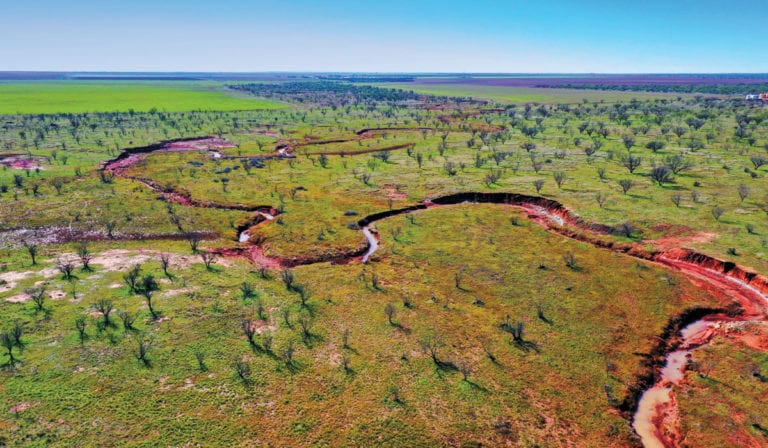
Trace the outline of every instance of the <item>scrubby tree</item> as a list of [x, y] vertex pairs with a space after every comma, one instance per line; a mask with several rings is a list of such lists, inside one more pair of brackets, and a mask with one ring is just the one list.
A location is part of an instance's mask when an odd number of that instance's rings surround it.
[[671, 170], [673, 174], [679, 174], [680, 172], [688, 170], [694, 167], [695, 165], [691, 160], [679, 154], [677, 154], [666, 157], [664, 161], [667, 167]]
[[293, 272], [289, 269], [285, 269], [280, 272], [281, 279], [285, 285], [287, 290], [293, 290], [294, 285], [295, 281], [295, 276]]
[[752, 156], [754, 157], [750, 157], [750, 160], [753, 164], [755, 170], [756, 168], [756, 170], [760, 168], [764, 165], [768, 164], [768, 158], [761, 156]]
[[153, 275], [147, 274], [142, 278], [138, 288], [138, 293], [142, 295], [145, 299], [149, 310], [154, 321], [158, 318], [158, 314], [154, 308], [152, 300], [154, 292], [158, 291], [160, 289], [158, 284]]
[[254, 297], [256, 295], [256, 291], [254, 286], [253, 283], [247, 282], [243, 282], [240, 286], [241, 295], [243, 300], [247, 300]]
[[38, 253], [38, 245], [34, 243], [31, 243], [27, 241], [23, 241], [22, 243], [27, 251], [31, 259], [31, 263], [32, 265], [36, 265], [36, 257]]
[[32, 288], [26, 291], [35, 305], [35, 310], [38, 312], [44, 311], [46, 289], [45, 285], [37, 288]]
[[634, 173], [635, 170], [640, 166], [642, 162], [642, 158], [637, 156], [629, 155], [621, 158], [621, 162], [623, 166], [627, 168], [630, 174]]
[[217, 255], [213, 252], [205, 251], [201, 251], [200, 254], [202, 260], [207, 270], [212, 270], [211, 265], [216, 262]]
[[650, 173], [650, 178], [660, 186], [663, 186], [664, 183], [671, 182], [672, 178], [672, 170], [665, 166], [657, 166], [652, 169]]
[[153, 345], [153, 341], [140, 335], [136, 340], [136, 347], [134, 352], [134, 356], [143, 363], [145, 367], [151, 367], [151, 363], [148, 356], [150, 350]]
[[62, 275], [64, 279], [71, 282], [74, 278], [73, 272], [75, 267], [73, 263], [68, 260], [60, 259], [57, 264], [57, 268]]
[[535, 188], [537, 193], [541, 193], [540, 192], [545, 182], [545, 180], [541, 179], [537, 179], [533, 181], [533, 184]]
[[140, 274], [141, 274], [141, 264], [137, 264], [132, 266], [127, 273], [122, 276], [131, 293], [136, 293], [138, 290]]
[[252, 347], [256, 347], [257, 345], [255, 341], [254, 337], [256, 333], [255, 326], [254, 322], [249, 319], [242, 321], [241, 326], [243, 333], [246, 337], [248, 342]]
[[630, 189], [634, 186], [634, 182], [632, 180], [628, 179], [619, 179], [618, 183], [622, 189], [623, 193], [626, 195]]
[[468, 379], [471, 374], [473, 370], [471, 364], [467, 361], [459, 361], [457, 367], [462, 376], [463, 381], [468, 382]]
[[167, 253], [161, 253], [159, 257], [159, 258], [164, 275], [168, 278], [171, 278], [172, 276], [169, 272], [170, 263], [171, 259], [171, 255]]
[[566, 172], [558, 171], [553, 173], [553, 177], [558, 187], [558, 188], [562, 188], [562, 186], [566, 180], [567, 178]]
[[573, 253], [569, 251], [563, 255], [563, 260], [566, 266], [572, 269], [576, 269], [578, 267], [578, 263], [576, 258], [574, 254]]
[[443, 363], [439, 356], [439, 350], [445, 345], [441, 337], [437, 336], [427, 336], [419, 341], [423, 352], [429, 355], [435, 365], [439, 366]]
[[121, 310], [117, 312], [117, 313], [121, 320], [123, 324], [124, 329], [126, 332], [134, 329], [133, 324], [135, 321], [136, 316], [127, 311]]
[[661, 141], [657, 140], [653, 140], [655, 141], [651, 141], [646, 144], [646, 148], [651, 150], [651, 151], [655, 153], [665, 148], [665, 143]]
[[86, 242], [83, 242], [77, 245], [77, 254], [81, 262], [82, 267], [82, 271], [92, 271], [92, 267], [91, 269], [90, 264], [93, 258], [93, 254], [90, 251]]
[[195, 253], [199, 250], [198, 249], [199, 244], [202, 240], [202, 235], [198, 232], [185, 232], [185, 238], [189, 244], [192, 251]]
[[8, 365], [15, 367], [16, 359], [13, 354], [13, 349], [15, 345], [15, 342], [12, 334], [4, 332], [4, 333], [0, 334], [0, 344], [4, 347], [7, 352], [6, 354], [9, 358]]
[[396, 310], [395, 306], [392, 302], [388, 302], [390, 303], [387, 303], [384, 309], [386, 315], [388, 320], [389, 325], [394, 325], [393, 318], [395, 314]]
[[629, 150], [635, 145], [635, 139], [632, 135], [626, 134], [622, 136], [622, 141], [626, 149]]
[[609, 197], [601, 192], [597, 192], [595, 196], [596, 201], [601, 209], [604, 205], [608, 198]]
[[743, 204], [743, 202], [749, 195], [750, 193], [750, 188], [744, 184], [743, 183], [738, 185], [737, 190], [740, 200]]
[[86, 329], [87, 325], [87, 321], [85, 316], [78, 316], [75, 320], [75, 328], [77, 329], [81, 345], [82, 345], [87, 337]]
[[94, 308], [102, 315], [103, 323], [103, 327], [107, 328], [112, 326], [112, 323], [110, 319], [110, 315], [114, 309], [114, 305], [112, 301], [105, 299], [101, 299], [94, 304]]
[[711, 213], [713, 217], [714, 217], [716, 221], [719, 221], [721, 217], [724, 213], [725, 211], [722, 207], [716, 206], [711, 209]]

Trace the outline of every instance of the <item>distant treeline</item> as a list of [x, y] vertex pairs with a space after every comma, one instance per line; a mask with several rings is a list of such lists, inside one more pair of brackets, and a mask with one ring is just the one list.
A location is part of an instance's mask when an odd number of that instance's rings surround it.
[[256, 96], [292, 102], [333, 105], [339, 106], [360, 103], [380, 102], [389, 103], [420, 100], [423, 96], [410, 91], [375, 87], [371, 86], [360, 86], [347, 83], [324, 81], [308, 81], [304, 82], [268, 83], [231, 84], [228, 88], [247, 92]]
[[611, 85], [612, 84], [555, 84], [539, 85], [535, 87], [591, 90], [631, 91], [640, 92], [692, 93], [734, 95], [738, 94], [743, 95], [754, 93], [761, 93], [768, 92], [768, 83], [759, 83], [757, 84], [731, 84], [727, 85], [723, 84], [676, 84], [672, 85], [666, 84]]
[[326, 75], [324, 76], [320, 76], [319, 79], [337, 81], [344, 81], [356, 83], [383, 83], [387, 82], [398, 83], [406, 83], [413, 82], [417, 79], [412, 76], [399, 76], [395, 75], [389, 76], [385, 75], [379, 76], [353, 75], [349, 76], [341, 75]]

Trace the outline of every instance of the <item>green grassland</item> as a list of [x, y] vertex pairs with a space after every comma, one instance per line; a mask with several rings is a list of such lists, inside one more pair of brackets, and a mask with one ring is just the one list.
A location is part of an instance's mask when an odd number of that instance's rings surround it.
[[693, 95], [640, 92], [628, 92], [564, 89], [550, 88], [491, 86], [457, 84], [451, 83], [441, 84], [437, 83], [431, 84], [387, 83], [385, 84], [371, 84], [381, 87], [395, 88], [412, 91], [429, 95], [469, 97], [481, 98], [507, 104], [541, 103], [546, 104], [571, 104], [585, 101], [598, 101], [609, 102], [628, 101], [632, 99], [642, 100], [664, 98], [673, 98], [678, 96], [689, 97]]
[[65, 82], [12, 82], [0, 83], [0, 114], [39, 114], [137, 111], [146, 112], [152, 109], [168, 112], [203, 110], [229, 111], [238, 110], [271, 109], [282, 107], [280, 104], [256, 98], [245, 99], [229, 93], [223, 85], [211, 82], [149, 82], [67, 81]]
[[[400, 243], [390, 244], [373, 266], [320, 264], [294, 269], [297, 282], [308, 286], [312, 294], [305, 308], [276, 276], [262, 280], [244, 261], [222, 260], [209, 270], [180, 243], [160, 243], [151, 248], [186, 255], [171, 262], [171, 279], [164, 279], [155, 251], [138, 260], [143, 243], [100, 243], [91, 247], [98, 254], [117, 247], [126, 252], [123, 265], [143, 261], [143, 270], [163, 280], [153, 302], [163, 319], [151, 321], [143, 297], [130, 293], [122, 281], [122, 270], [94, 263], [94, 272], [75, 272], [77, 279], [67, 283], [52, 267], [68, 247], [47, 247], [39, 266], [31, 266], [21, 252], [8, 253], [9, 269], [31, 272], [17, 287], [17, 291], [45, 281], [50, 290], [66, 293], [60, 300], [48, 300], [45, 312], [35, 312], [32, 303], [1, 303], [2, 322], [22, 322], [25, 332], [20, 366], [0, 382], [4, 442], [11, 445], [56, 446], [79, 444], [150, 446], [192, 443], [238, 446], [261, 444], [316, 446], [430, 446], [468, 443], [534, 445], [577, 443], [594, 446], [625, 446], [632, 437], [624, 420], [609, 408], [603, 386], [610, 385], [619, 398], [631, 380], [643, 353], [649, 349], [668, 316], [692, 306], [714, 306], [715, 301], [680, 279], [673, 288], [661, 268], [552, 235], [522, 217], [518, 227], [508, 221], [520, 213], [504, 206], [462, 206], [420, 212], [404, 230]], [[117, 309], [138, 315], [134, 330], [125, 330], [114, 313], [114, 325], [99, 329], [100, 316], [92, 305], [103, 297], [113, 301]], [[273, 355], [249, 346], [240, 328], [244, 318], [256, 321], [274, 336]], [[508, 319], [525, 323], [527, 341], [536, 344], [536, 350], [517, 348], [497, 326]], [[151, 338], [150, 368], [133, 357], [138, 337]], [[252, 368], [251, 384], [243, 385], [230, 365], [244, 358]], [[447, 365], [437, 367], [420, 346], [428, 339], [439, 341], [438, 358]], [[73, 321], [80, 315], [88, 316], [87, 338], [81, 345]], [[578, 257], [580, 270], [567, 269], [559, 257], [568, 250]], [[238, 287], [243, 280], [254, 283], [258, 297], [243, 298]], [[296, 347], [295, 362], [288, 367], [279, 358], [290, 343]], [[401, 217], [381, 222], [381, 232], [404, 225]], [[383, 309], [388, 302], [396, 306], [392, 324], [388, 323]], [[446, 363], [469, 365], [468, 380]], [[310, 337], [301, 336], [301, 319], [310, 322]], [[541, 305], [550, 324], [536, 318], [536, 305]], [[465, 274], [461, 289], [454, 288], [454, 273]], [[541, 257], [529, 248], [539, 248], [549, 269], [538, 269]], [[205, 353], [204, 368], [199, 367], [194, 353]], [[350, 331], [349, 348], [343, 348], [342, 333]], [[31, 407], [17, 412], [6, 411], [22, 403]], [[350, 361], [347, 372], [339, 365], [345, 356]], [[379, 279], [378, 288], [371, 286], [372, 275]], [[286, 324], [283, 310], [291, 312]]]
[[[220, 259], [209, 270], [184, 241], [94, 241], [88, 247], [97, 254], [120, 252], [120, 267], [95, 264], [93, 272], [76, 271], [76, 280], [66, 282], [54, 268], [62, 255], [76, 250], [73, 244], [43, 245], [35, 267], [19, 242], [1, 238], [20, 229], [102, 231], [110, 224], [120, 238], [130, 234], [178, 235], [178, 228], [215, 232], [220, 238], [201, 243], [202, 250], [238, 246], [236, 228], [253, 217], [247, 212], [174, 204], [140, 182], [120, 177], [100, 178], [98, 167], [122, 148], [182, 137], [221, 135], [235, 146], [219, 149], [220, 158], [207, 151], [159, 152], [145, 155], [124, 175], [150, 180], [166, 191], [184, 193], [200, 203], [276, 207], [281, 215], [248, 231], [268, 256], [297, 260], [344, 254], [364, 247], [365, 239], [354, 223], [365, 215], [416, 204], [427, 198], [467, 191], [514, 192], [553, 198], [589, 221], [614, 225], [630, 221], [639, 229], [630, 236], [606, 235], [612, 241], [684, 246], [768, 273], [767, 165], [755, 167], [749, 158], [764, 155], [768, 131], [765, 111], [735, 103], [687, 99], [647, 100], [617, 106], [595, 103], [539, 108], [514, 107], [502, 113], [481, 113], [472, 107], [429, 110], [389, 104], [237, 112], [153, 113], [68, 116], [5, 116], [9, 125], [0, 132], [0, 155], [19, 154], [40, 160], [41, 169], [0, 168], [0, 275], [27, 273], [0, 294], [0, 331], [7, 332], [16, 321], [25, 325], [24, 348], [14, 350], [20, 364], [0, 371], [0, 443], [37, 446], [99, 445], [174, 446], [193, 441], [203, 445], [346, 446], [626, 446], [636, 443], [629, 424], [614, 408], [635, 380], [640, 366], [670, 318], [694, 306], [725, 306], [674, 272], [547, 232], [511, 206], [467, 204], [425, 210], [376, 222], [382, 246], [369, 263], [311, 264], [291, 270], [310, 297], [305, 305], [274, 269], [265, 279], [254, 265], [239, 258]], [[758, 407], [748, 386], [735, 377], [753, 364], [765, 365], [761, 354], [717, 344], [694, 355], [733, 360], [734, 372], [715, 369], [711, 376], [735, 387], [730, 406], [753, 414]], [[680, 405], [686, 432], [698, 446], [707, 446], [709, 428], [700, 429], [711, 415], [728, 415], [721, 409], [703, 409], [726, 391], [710, 380], [692, 378], [694, 389]], [[152, 320], [142, 297], [129, 292], [122, 279], [128, 267], [141, 259], [144, 271], [162, 280], [155, 299], [162, 318]], [[137, 316], [136, 330], [125, 330], [115, 314], [114, 325], [99, 329], [94, 303], [104, 297]], [[6, 301], [41, 282], [65, 295], [36, 313], [32, 303]], [[649, 175], [672, 156], [681, 156], [692, 165], [659, 186]], [[278, 144], [292, 147], [295, 158], [263, 160], [263, 167], [251, 166], [250, 159], [274, 154]], [[169, 278], [165, 279], [154, 251], [139, 258], [142, 249], [176, 254]], [[500, 323], [524, 323], [527, 346], [513, 343]], [[255, 320], [264, 331], [251, 348], [242, 332], [242, 321]], [[148, 367], [133, 356], [140, 337], [153, 340]], [[88, 338], [81, 345], [73, 323], [78, 316], [88, 316]], [[235, 362], [244, 361], [252, 371], [247, 384], [235, 375]], [[643, 160], [633, 174], [620, 162], [628, 153]], [[257, 296], [241, 297], [241, 283], [253, 283]], [[440, 364], [434, 362], [421, 346], [435, 343]], [[562, 257], [571, 252], [579, 262], [574, 270], [565, 266]], [[738, 429], [758, 436], [747, 417]], [[734, 136], [734, 129], [746, 121], [749, 135]], [[359, 136], [361, 128], [398, 128]], [[687, 119], [704, 116], [702, 126], [685, 125]], [[392, 324], [383, 311], [390, 302], [395, 309]], [[657, 152], [645, 146], [651, 140], [665, 143]], [[291, 345], [297, 352], [289, 364], [283, 357]], [[271, 351], [262, 349], [267, 333], [273, 336]], [[345, 329], [351, 332], [348, 348], [341, 342]], [[634, 182], [625, 195], [618, 181]], [[204, 367], [197, 364], [195, 353], [205, 354]], [[383, 152], [377, 150], [408, 144], [408, 148]], [[551, 323], [536, 317], [538, 305]], [[669, 129], [686, 126], [680, 137]]]

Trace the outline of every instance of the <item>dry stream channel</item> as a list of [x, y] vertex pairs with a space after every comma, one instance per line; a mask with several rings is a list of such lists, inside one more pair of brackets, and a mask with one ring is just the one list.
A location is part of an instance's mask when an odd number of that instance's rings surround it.
[[[661, 341], [656, 349], [665, 355], [665, 363], [650, 366], [650, 374], [638, 379], [641, 387], [624, 400], [621, 406], [645, 447], [664, 448], [679, 446], [681, 439], [674, 387], [684, 380], [687, 364], [692, 351], [707, 344], [716, 333], [717, 329], [741, 322], [768, 322], [766, 311], [768, 307], [768, 278], [748, 271], [738, 266], [684, 249], [650, 253], [637, 244], [614, 244], [595, 237], [609, 233], [610, 227], [583, 221], [557, 202], [546, 198], [510, 193], [460, 193], [426, 200], [421, 204], [374, 214], [359, 220], [358, 224], [367, 242], [365, 249], [351, 252], [344, 259], [348, 261], [358, 258], [366, 264], [379, 247], [379, 238], [370, 225], [389, 217], [440, 206], [467, 203], [489, 203], [502, 204], [523, 209], [533, 221], [550, 231], [600, 247], [659, 264], [683, 274], [696, 285], [717, 296], [737, 302], [743, 311], [735, 316], [727, 315], [720, 310], [705, 310], [675, 319], [669, 339]], [[249, 228], [274, 219], [276, 214], [270, 206], [247, 207], [236, 205], [202, 203], [175, 192], [162, 191], [151, 180], [129, 178], [165, 195], [167, 199], [186, 206], [248, 211], [254, 214], [250, 223], [239, 230], [238, 241], [259, 257], [250, 256], [251, 261], [273, 267], [288, 266], [284, 261], [264, 256], [258, 247], [249, 243]], [[140, 156], [156, 151], [178, 150], [180, 142], [166, 142], [149, 147], [126, 150], [118, 157], [105, 163], [104, 169], [121, 176], [124, 168], [138, 161]], [[219, 153], [195, 140], [184, 140], [184, 149], [210, 151], [213, 157], [221, 157]], [[280, 159], [293, 156], [282, 147], [273, 155], [261, 157]], [[304, 260], [297, 265], [339, 260], [335, 259]], [[221, 252], [225, 255], [242, 255], [242, 252]]]

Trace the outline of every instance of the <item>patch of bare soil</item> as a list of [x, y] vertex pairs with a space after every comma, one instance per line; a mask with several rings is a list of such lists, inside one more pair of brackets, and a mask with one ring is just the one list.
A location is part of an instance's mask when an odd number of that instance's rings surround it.
[[[159, 257], [162, 252], [151, 250], [141, 250], [135, 251], [120, 249], [111, 249], [98, 254], [92, 259], [91, 264], [102, 266], [102, 269], [108, 272], [116, 272], [126, 270], [137, 264], [141, 264], [153, 261], [159, 261]], [[195, 263], [202, 263], [201, 257], [190, 255], [170, 254], [170, 269], [179, 268], [186, 268]], [[67, 260], [77, 263], [79, 259], [75, 253], [64, 253], [56, 260], [47, 260], [55, 263], [58, 259]]]
[[39, 156], [30, 156], [26, 154], [7, 154], [5, 155], [0, 155], [0, 165], [14, 169], [30, 170], [43, 169], [48, 160], [47, 158]]
[[34, 272], [30, 271], [22, 272], [10, 271], [12, 272], [5, 272], [0, 275], [0, 293], [4, 293], [13, 290], [17, 285], [19, 280], [23, 280], [31, 276]]
[[644, 241], [644, 243], [648, 243], [652, 244], [655, 250], [663, 252], [678, 248], [683, 248], [696, 243], [707, 243], [716, 239], [720, 235], [712, 232], [698, 232], [686, 226], [674, 226], [659, 224], [650, 228], [655, 231], [663, 232], [665, 234], [658, 238]]
[[385, 185], [380, 188], [386, 193], [388, 199], [399, 200], [404, 200], [407, 198], [407, 194], [398, 191], [397, 187], [393, 186]]
[[23, 303], [29, 300], [31, 300], [31, 296], [29, 294], [24, 293], [16, 295], [6, 298], [5, 301], [12, 303]]
[[55, 301], [63, 299], [67, 296], [66, 292], [62, 290], [53, 290], [48, 293], [51, 299]]

